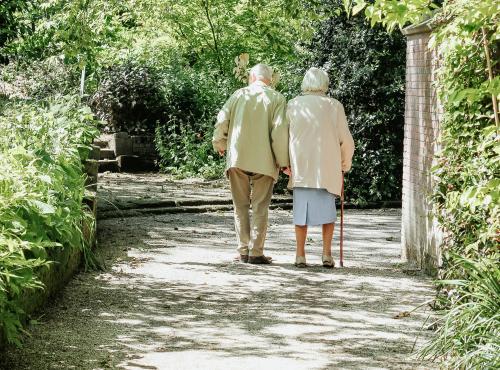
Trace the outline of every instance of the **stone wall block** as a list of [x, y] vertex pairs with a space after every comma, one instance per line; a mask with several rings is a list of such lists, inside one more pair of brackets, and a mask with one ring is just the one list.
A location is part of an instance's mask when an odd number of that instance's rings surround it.
[[123, 155], [133, 155], [133, 145], [132, 141], [130, 137], [127, 133], [123, 132], [117, 132], [119, 133], [114, 133], [109, 143], [110, 149], [114, 150], [116, 157]]

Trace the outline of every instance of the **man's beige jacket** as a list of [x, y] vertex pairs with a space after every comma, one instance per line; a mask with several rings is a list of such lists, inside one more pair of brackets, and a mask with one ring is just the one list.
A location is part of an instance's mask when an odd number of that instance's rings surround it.
[[351, 167], [354, 145], [353, 139], [349, 130], [343, 106], [340, 102], [321, 93], [306, 93], [289, 101], [287, 111], [287, 118], [290, 128], [290, 155], [292, 175], [288, 187], [325, 188], [328, 192], [340, 196], [342, 184], [342, 172], [348, 171]]
[[230, 97], [221, 110], [218, 115], [213, 137], [213, 146], [216, 151], [226, 150], [227, 156], [226, 172], [229, 168], [235, 167], [247, 171], [269, 176], [277, 180], [279, 172], [279, 167], [289, 167], [288, 130], [288, 125], [285, 117], [286, 101], [283, 95], [259, 80], [249, 86], [238, 90]]

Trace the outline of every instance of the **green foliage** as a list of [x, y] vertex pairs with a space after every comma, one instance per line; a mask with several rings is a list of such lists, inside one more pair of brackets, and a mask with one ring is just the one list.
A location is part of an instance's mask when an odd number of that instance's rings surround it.
[[[432, 198], [435, 210], [434, 214], [444, 232], [442, 281], [437, 282], [439, 290], [442, 294], [439, 302], [445, 310], [436, 336], [423, 352], [425, 356], [441, 359], [448, 368], [469, 368], [492, 369], [500, 367], [499, 350], [499, 306], [500, 298], [498, 262], [500, 258], [499, 242], [500, 216], [500, 149], [498, 115], [493, 106], [494, 97], [500, 97], [498, 71], [500, 30], [498, 26], [500, 11], [497, 1], [490, 0], [444, 2], [441, 10], [431, 22], [435, 27], [430, 45], [436, 48], [440, 61], [436, 87], [445, 112], [442, 118], [440, 143], [442, 148], [437, 158], [437, 164], [432, 171], [436, 184]], [[429, 14], [433, 6], [419, 0], [405, 1], [405, 8], [395, 9], [394, 2], [375, 1], [375, 7], [379, 13], [375, 17], [369, 10], [365, 13], [374, 23], [381, 22], [390, 29], [420, 19]], [[486, 55], [493, 61], [489, 65]]]
[[0, 327], [9, 342], [19, 344], [22, 312], [18, 302], [19, 294], [28, 289], [39, 289], [43, 287], [36, 274], [39, 268], [47, 266], [51, 248], [59, 247], [84, 249], [84, 256], [90, 256], [82, 232], [82, 223], [86, 217], [82, 203], [84, 195], [84, 180], [82, 162], [88, 154], [90, 144], [98, 133], [95, 120], [89, 108], [83, 107], [73, 98], [61, 98], [39, 105], [20, 103], [7, 106], [0, 118], [0, 203]]
[[[155, 139], [157, 149], [160, 156], [160, 167], [165, 171], [182, 176], [191, 175], [198, 175], [210, 179], [220, 178], [223, 172], [225, 163], [214, 154], [210, 138], [206, 138], [195, 132], [191, 129], [178, 124], [175, 119], [168, 120], [166, 125], [157, 127]], [[179, 133], [173, 132], [172, 128], [180, 126]], [[210, 132], [210, 128], [207, 127], [205, 131]]]
[[[498, 262], [500, 257], [498, 230], [500, 226], [500, 146], [498, 127], [494, 123], [491, 95], [500, 96], [498, 77], [488, 82], [487, 66], [484, 49], [484, 43], [493, 45], [487, 52], [498, 56], [499, 49], [495, 41], [500, 38], [500, 34], [494, 20], [500, 16], [500, 9], [492, 2], [484, 1], [460, 2], [448, 6], [438, 20], [443, 24], [434, 34], [433, 41], [442, 59], [442, 66], [438, 72], [438, 90], [445, 112], [442, 120], [441, 151], [434, 172], [437, 182], [433, 198], [436, 216], [445, 233], [443, 248], [443, 277], [447, 279], [461, 279], [461, 284], [441, 287], [449, 292], [445, 305], [449, 310], [444, 317], [445, 324], [441, 327], [435, 340], [427, 349], [427, 353], [442, 356], [450, 367], [496, 368], [500, 367], [499, 306], [500, 299]], [[498, 71], [498, 64], [492, 67], [493, 71]]]
[[70, 66], [64, 63], [62, 58], [54, 56], [40, 61], [33, 61], [28, 64], [21, 62], [12, 61], [6, 66], [0, 69], [0, 76], [2, 80], [13, 86], [13, 91], [10, 95], [19, 98], [29, 97], [36, 100], [42, 100], [49, 96], [53, 96], [63, 92], [67, 94], [78, 94], [80, 73]]
[[[0, 50], [6, 44], [15, 38], [18, 32], [23, 29], [22, 25], [16, 18], [16, 13], [24, 9], [29, 5], [30, 1], [22, 0], [3, 0], [0, 4]], [[5, 64], [8, 60], [8, 58], [0, 52], [0, 64]]]
[[[64, 64], [64, 69], [73, 77], [82, 75], [85, 82], [83, 90], [90, 88], [91, 92], [95, 89], [99, 81], [99, 71], [110, 59], [109, 54], [115, 55], [119, 49], [128, 46], [131, 36], [126, 32], [135, 26], [134, 17], [130, 10], [133, 6], [132, 2], [92, 0], [31, 0], [22, 2], [22, 6], [9, 9], [9, 37], [5, 37], [4, 44], [0, 43], [0, 63], [2, 58], [18, 65], [21, 69], [34, 63], [39, 63], [43, 67], [47, 67], [46, 60], [52, 60], [56, 59]], [[59, 94], [74, 94], [73, 89], [78, 91], [79, 85], [73, 84], [71, 90], [59, 90]], [[2, 7], [0, 3], [0, 20], [2, 15]], [[15, 3], [15, 0], [9, 0], [8, 3]], [[34, 77], [38, 75], [35, 68]], [[27, 74], [28, 79], [34, 76]]]
[[12, 17], [17, 24], [30, 26], [19, 28], [20, 36], [5, 45], [3, 52], [12, 57], [26, 60], [43, 59], [56, 55], [62, 55], [67, 63], [74, 64], [81, 68], [85, 65], [95, 66], [97, 55], [102, 51], [115, 43], [125, 17], [117, 17], [128, 10], [118, 1], [78, 0], [73, 1], [57, 0], [31, 0], [28, 5], [20, 9]]
[[405, 61], [406, 44], [404, 37], [400, 34], [389, 35], [380, 27], [371, 28], [363, 19], [355, 18], [347, 19], [344, 13], [323, 22], [309, 49], [313, 56], [311, 64], [325, 68], [329, 72], [330, 82], [330, 94], [344, 104], [348, 117], [349, 125], [355, 141], [356, 151], [353, 161], [353, 167], [346, 177], [346, 198], [362, 203], [369, 201], [401, 199], [404, 105]]
[[163, 120], [170, 109], [169, 102], [165, 100], [162, 91], [162, 76], [150, 66], [129, 61], [125, 63], [113, 66], [103, 74], [103, 79], [98, 89], [92, 98], [90, 103], [99, 118], [106, 121], [112, 131], [125, 131], [130, 133], [153, 132], [157, 122]]
[[364, 0], [343, 0], [344, 6], [347, 12], [354, 15], [364, 10], [365, 17], [370, 20], [372, 27], [378, 23], [382, 24], [390, 32], [397, 27], [401, 28], [409, 24], [417, 24], [426, 18], [432, 16], [432, 10], [437, 8], [436, 1], [430, 0], [405, 0], [401, 1], [395, 0], [376, 0], [367, 2]]
[[224, 165], [224, 160], [214, 153], [211, 141], [211, 137], [217, 113], [227, 97], [231, 94], [235, 86], [230, 83], [216, 83], [213, 78], [203, 73], [199, 73], [188, 67], [172, 67], [164, 73], [164, 88], [165, 100], [170, 108], [166, 119], [157, 126], [155, 136], [156, 146], [160, 157], [159, 164], [162, 170], [182, 175], [199, 175], [210, 178], [222, 177]]
[[446, 364], [448, 368], [461, 369], [469, 368], [474, 369], [500, 369], [500, 299], [500, 270], [498, 262], [487, 258], [474, 261], [457, 255], [453, 255], [454, 266], [453, 270], [461, 272], [462, 279], [438, 281], [450, 290], [440, 296], [439, 301], [448, 309], [438, 321], [439, 326], [434, 341], [427, 346], [423, 352], [424, 356], [432, 358], [438, 356], [448, 357]]
[[298, 55], [297, 43], [310, 38], [313, 32], [312, 21], [321, 18], [327, 11], [320, 1], [260, 0], [242, 2], [234, 0], [204, 0], [195, 2], [187, 0], [160, 0], [152, 6], [150, 2], [143, 2], [143, 12], [149, 16], [145, 23], [153, 23], [155, 27], [163, 23], [165, 32], [175, 39], [176, 44], [189, 59], [191, 65], [218, 71], [226, 77], [232, 76], [233, 59], [241, 53], [249, 53], [255, 61], [267, 62], [273, 65], [288, 60], [296, 60]]

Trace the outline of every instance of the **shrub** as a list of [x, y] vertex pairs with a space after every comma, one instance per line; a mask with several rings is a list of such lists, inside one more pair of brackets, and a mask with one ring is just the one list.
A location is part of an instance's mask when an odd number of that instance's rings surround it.
[[97, 116], [108, 123], [107, 129], [114, 132], [121, 131], [132, 133], [153, 133], [157, 122], [165, 119], [170, 108], [162, 93], [162, 77], [154, 68], [146, 64], [136, 63], [132, 61], [127, 61], [122, 64], [116, 65], [103, 72], [102, 82], [91, 99], [90, 104]]
[[60, 94], [66, 94], [70, 95], [79, 93], [80, 73], [70, 66], [65, 64], [61, 57], [51, 57], [44, 60], [38, 61], [34, 61], [28, 64], [23, 62], [12, 62], [8, 65], [0, 68], [0, 78], [10, 86], [10, 91], [6, 92], [10, 97], [37, 99], [42, 100], [49, 96], [54, 96]]
[[75, 98], [60, 98], [43, 104], [18, 103], [8, 106], [0, 117], [0, 202], [0, 327], [9, 342], [19, 344], [19, 334], [22, 329], [21, 317], [23, 313], [17, 299], [24, 290], [43, 288], [36, 274], [39, 268], [49, 266], [48, 258], [50, 249], [57, 247], [82, 249], [89, 263], [89, 250], [82, 235], [82, 222], [86, 215], [82, 201], [84, 194], [84, 179], [82, 161], [89, 151], [89, 145], [99, 132], [89, 107], [82, 107]]
[[224, 159], [219, 157], [214, 151], [211, 142], [213, 130], [217, 113], [227, 98], [236, 87], [226, 80], [219, 80], [208, 71], [196, 71], [188, 67], [173, 67], [165, 73], [167, 83], [165, 87], [166, 100], [172, 108], [169, 113], [166, 121], [159, 123], [156, 130], [155, 140], [160, 159], [159, 163], [161, 170], [182, 175], [198, 175], [210, 178], [217, 178], [222, 176], [224, 167]]
[[[211, 142], [210, 129], [205, 130], [200, 127], [199, 131], [203, 131], [205, 134], [195, 132], [188, 128], [181, 128], [179, 135], [170, 129], [179, 125], [174, 121], [169, 121], [166, 125], [157, 127], [155, 139], [157, 149], [160, 156], [159, 162], [161, 170], [183, 176], [194, 176], [198, 175], [208, 179], [221, 178], [224, 167], [224, 161], [218, 158], [219, 156], [214, 153]], [[207, 132], [209, 136], [204, 136]]]
[[441, 357], [445, 361], [447, 368], [462, 369], [500, 369], [500, 269], [497, 261], [486, 258], [472, 260], [453, 253], [452, 258], [454, 264], [447, 267], [460, 272], [461, 278], [454, 280], [445, 280], [437, 282], [449, 289], [446, 293], [439, 296], [438, 303], [445, 308], [441, 313], [435, 338], [424, 349], [422, 354], [427, 357], [434, 358]]
[[[435, 214], [445, 236], [442, 245], [443, 265], [440, 274], [444, 281], [438, 282], [440, 297], [439, 302], [444, 314], [435, 338], [426, 349], [425, 354], [442, 359], [448, 368], [496, 369], [500, 367], [500, 306], [499, 271], [500, 249], [500, 152], [499, 129], [494, 122], [492, 95], [500, 96], [500, 80], [498, 76], [489, 81], [485, 48], [493, 61], [491, 73], [498, 73], [498, 61], [499, 45], [494, 41], [498, 39], [498, 30], [495, 21], [499, 15], [498, 7], [475, 0], [452, 2], [438, 19], [443, 26], [435, 30], [433, 37], [442, 62], [438, 72], [438, 93], [444, 109], [441, 125], [441, 148], [433, 173], [436, 183], [432, 198]], [[482, 13], [476, 9], [486, 9]]]
[[3, 52], [2, 48], [10, 41], [16, 37], [18, 33], [22, 28], [27, 26], [22, 25], [15, 17], [16, 12], [22, 11], [29, 6], [28, 2], [19, 0], [3, 0], [0, 6], [0, 23], [2, 26], [0, 33], [0, 64], [7, 64], [8, 58]]

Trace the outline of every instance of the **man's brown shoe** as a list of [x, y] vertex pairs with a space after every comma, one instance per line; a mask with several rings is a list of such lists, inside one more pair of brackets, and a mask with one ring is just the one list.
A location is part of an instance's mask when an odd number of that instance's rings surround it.
[[272, 262], [272, 257], [260, 256], [257, 257], [249, 256], [248, 261], [248, 263], [253, 264], [271, 264]]
[[243, 263], [247, 263], [248, 261], [249, 256], [247, 255], [240, 254], [240, 255], [235, 257], [234, 260], [234, 261], [238, 261]]

